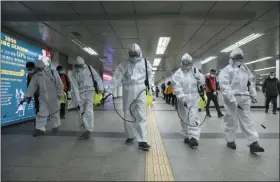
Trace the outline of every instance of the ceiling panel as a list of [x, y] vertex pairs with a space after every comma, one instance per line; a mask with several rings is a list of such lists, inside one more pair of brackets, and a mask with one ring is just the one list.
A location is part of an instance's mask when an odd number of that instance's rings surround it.
[[80, 21], [57, 21], [54, 23], [64, 26], [81, 26], [82, 24], [82, 22]]
[[277, 8], [277, 3], [279, 2], [273, 1], [250, 1], [248, 5], [243, 9], [245, 10], [252, 11], [256, 12], [256, 16], [260, 16], [262, 14], [266, 12], [270, 9], [274, 7]]
[[41, 22], [18, 22], [19, 25], [29, 27], [40, 27], [38, 26], [44, 27], [45, 25]]
[[33, 12], [37, 14], [76, 14], [75, 12], [69, 4], [69, 3], [61, 1], [25, 1], [24, 4], [26, 4], [31, 10]]
[[16, 27], [22, 26], [18, 23], [16, 22], [1, 22], [1, 27], [11, 28]]
[[181, 12], [196, 12], [207, 13], [210, 9], [214, 3], [214, 2], [207, 1], [201, 2], [203, 1], [190, 1], [188, 2], [183, 2], [183, 6], [182, 7]]
[[135, 43], [139, 45], [139, 39], [120, 39], [121, 42], [123, 47], [129, 49], [133, 43]]
[[150, 13], [179, 13], [180, 8], [181, 6], [181, 2], [169, 2], [165, 1], [157, 2], [152, 2], [146, 1], [148, 2], [134, 2], [135, 6], [135, 10], [137, 14]]
[[228, 11], [238, 11], [242, 10], [242, 8], [249, 2], [243, 1], [218, 1], [215, 5], [211, 11], [211, 12]]
[[32, 12], [21, 3], [20, 2], [12, 1], [6, 2], [8, 1], [1, 1], [1, 13], [4, 14], [31, 14]]
[[132, 38], [138, 38], [138, 35], [137, 28], [114, 28], [114, 30], [117, 36], [122, 39], [123, 38], [131, 39]]
[[121, 1], [117, 2], [112, 2], [113, 1], [109, 2], [101, 2], [101, 3], [104, 7], [108, 15], [109, 14], [134, 14], [134, 12], [133, 3], [131, 2], [125, 2]]
[[82, 21], [85, 25], [100, 26], [109, 26], [109, 24], [107, 20], [84, 20]]
[[71, 5], [79, 15], [88, 14], [105, 14], [104, 10], [100, 2], [86, 1], [74, 1], [70, 3]]
[[113, 28], [136, 28], [136, 21], [132, 20], [111, 20], [109, 21]]
[[103, 35], [105, 36], [107, 34], [114, 34], [114, 32], [111, 28], [110, 26], [88, 26], [88, 27], [95, 36], [99, 36]]

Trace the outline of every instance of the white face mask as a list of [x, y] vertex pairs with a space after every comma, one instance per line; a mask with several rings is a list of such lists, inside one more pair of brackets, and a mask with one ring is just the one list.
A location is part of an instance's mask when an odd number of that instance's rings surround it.
[[28, 73], [33, 74], [34, 72], [34, 70], [30, 70], [29, 72], [28, 70]]
[[61, 74], [65, 74], [65, 72], [66, 71], [62, 70], [58, 72]]
[[134, 63], [140, 60], [140, 57], [130, 57], [130, 61]]
[[216, 75], [215, 74], [211, 74], [211, 77], [215, 77]]
[[274, 79], [276, 77], [274, 76], [270, 76], [271, 79]]

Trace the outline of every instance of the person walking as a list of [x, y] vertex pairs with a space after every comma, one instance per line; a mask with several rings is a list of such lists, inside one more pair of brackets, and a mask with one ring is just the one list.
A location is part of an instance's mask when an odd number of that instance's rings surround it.
[[219, 118], [225, 116], [221, 113], [220, 108], [220, 107], [218, 103], [218, 93], [217, 91], [218, 83], [216, 79], [216, 70], [212, 69], [211, 68], [210, 73], [208, 76], [207, 75], [205, 80], [206, 86], [206, 93], [208, 100], [207, 98], [206, 108], [206, 112], [208, 117], [212, 117], [211, 116], [209, 108], [210, 103], [212, 100], [214, 104], [217, 111], [218, 115]]
[[[68, 93], [70, 92], [71, 88], [71, 84], [70, 80], [65, 72], [65, 69], [61, 66], [57, 66], [56, 70], [58, 71], [60, 77], [64, 87], [63, 86], [63, 90], [67, 97], [68, 97]], [[61, 103], [60, 116], [61, 119], [65, 119], [66, 103]]]
[[273, 108], [273, 114], [276, 114], [277, 106], [277, 98], [280, 92], [280, 83], [278, 79], [276, 77], [275, 72], [271, 72], [269, 76], [265, 81], [263, 85], [262, 90], [266, 98], [265, 105], [265, 112], [268, 113], [269, 107], [270, 102], [272, 102]]

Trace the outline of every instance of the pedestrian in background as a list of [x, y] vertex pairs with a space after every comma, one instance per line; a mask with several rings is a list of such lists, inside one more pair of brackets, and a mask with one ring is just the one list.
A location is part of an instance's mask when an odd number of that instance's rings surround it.
[[211, 116], [209, 108], [210, 103], [212, 100], [214, 104], [218, 114], [218, 117], [222, 117], [225, 116], [221, 113], [219, 104], [218, 103], [218, 94], [217, 90], [218, 86], [218, 83], [216, 79], [216, 70], [212, 69], [211, 68], [210, 73], [208, 76], [207, 75], [205, 80], [206, 86], [206, 93], [208, 100], [207, 98], [206, 108], [206, 112], [208, 117], [212, 117]]
[[277, 106], [277, 99], [278, 95], [280, 92], [280, 85], [279, 81], [276, 77], [275, 72], [271, 72], [269, 76], [265, 81], [263, 85], [262, 90], [266, 98], [265, 105], [265, 112], [268, 113], [269, 107], [270, 102], [272, 102], [273, 108], [273, 114], [276, 114]]
[[[56, 68], [58, 72], [60, 77], [63, 84], [63, 90], [66, 95], [67, 99], [68, 97], [68, 92], [70, 92], [71, 88], [71, 84], [69, 79], [66, 73], [65, 74], [65, 69], [61, 66], [59, 66]], [[61, 103], [60, 116], [61, 119], [65, 119], [66, 103]]]

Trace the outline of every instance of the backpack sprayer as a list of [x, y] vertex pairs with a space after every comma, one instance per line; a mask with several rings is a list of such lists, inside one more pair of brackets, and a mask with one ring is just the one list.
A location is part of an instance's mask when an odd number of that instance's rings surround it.
[[[206, 113], [202, 123], [200, 124], [199, 124], [196, 122], [195, 121], [196, 125], [191, 125], [188, 123], [184, 122], [184, 121], [180, 115], [179, 112], [178, 108], [177, 110], [177, 114], [182, 123], [183, 123], [188, 126], [193, 127], [198, 127], [202, 126], [205, 122], [207, 118], [207, 114]], [[204, 102], [206, 103], [204, 96], [204, 89], [202, 85], [198, 85], [200, 86], [197, 86], [199, 95]], [[184, 103], [184, 107], [188, 108], [188, 122], [189, 120], [189, 115], [191, 108], [190, 106], [190, 108], [185, 104]], [[178, 102], [177, 104], [177, 109], [178, 107]]]
[[118, 111], [117, 112], [115, 101], [114, 95], [111, 93], [104, 98], [102, 98], [101, 103], [105, 103], [103, 102], [110, 96], [114, 97], [113, 98], [112, 100], [113, 100], [114, 109], [116, 113], [117, 113], [119, 117], [125, 121], [129, 122], [134, 123], [136, 122], [136, 118], [133, 114], [132, 110], [132, 106], [138, 99], [143, 92], [146, 91], [146, 95], [147, 95], [150, 89], [148, 75], [147, 65], [147, 61], [145, 58], [145, 64], [146, 74], [146, 78], [144, 83], [146, 87], [146, 89], [141, 90], [135, 100], [130, 104], [129, 109], [130, 113], [133, 118], [132, 122], [131, 120], [128, 120], [123, 117], [123, 115], [122, 117]]

